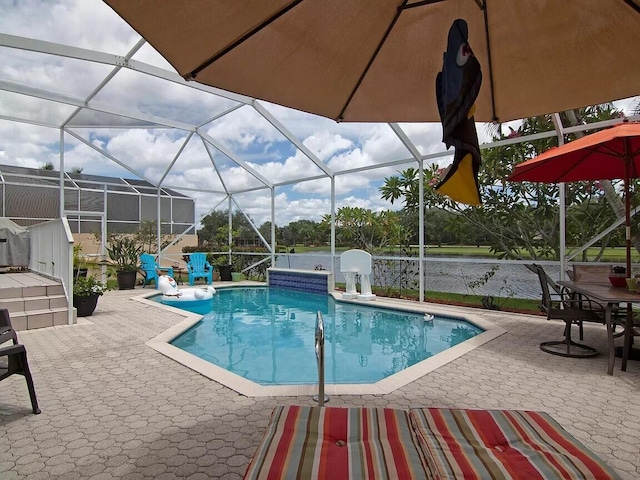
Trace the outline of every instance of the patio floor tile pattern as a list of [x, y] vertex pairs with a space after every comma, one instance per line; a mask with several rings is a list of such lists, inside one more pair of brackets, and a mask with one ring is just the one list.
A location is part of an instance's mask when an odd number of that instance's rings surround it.
[[[42, 415], [31, 415], [25, 379], [16, 375], [0, 383], [0, 479], [61, 479], [240, 479], [260, 439], [273, 407], [279, 404], [315, 405], [309, 397], [247, 398], [179, 364], [146, 346], [145, 342], [182, 320], [181, 315], [129, 299], [142, 291], [110, 291], [100, 299], [94, 316], [79, 320], [78, 325], [54, 327], [18, 333], [22, 343], [26, 344]], [[606, 376], [606, 358], [603, 354], [593, 359], [569, 359], [542, 353], [537, 346], [542, 341], [561, 337], [563, 325], [536, 317], [490, 311], [472, 310], [509, 331], [505, 334], [402, 388], [385, 395], [345, 395], [332, 397], [328, 405], [339, 406], [502, 408], [540, 410], [551, 414], [561, 425], [599, 455], [626, 480], [640, 479], [640, 362], [630, 361], [627, 372], [621, 372], [618, 358], [613, 376]], [[606, 352], [606, 334], [603, 326], [586, 325], [584, 341]]]

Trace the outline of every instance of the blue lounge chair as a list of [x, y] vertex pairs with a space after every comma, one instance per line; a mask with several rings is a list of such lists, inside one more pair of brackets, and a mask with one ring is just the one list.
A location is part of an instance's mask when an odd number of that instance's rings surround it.
[[174, 277], [173, 267], [160, 267], [157, 263], [154, 256], [148, 253], [144, 253], [140, 255], [140, 269], [145, 277], [143, 283], [143, 289], [152, 279], [156, 289], [158, 285], [159, 270], [166, 270], [168, 276]]
[[186, 266], [188, 273], [189, 285], [193, 286], [196, 278], [206, 278], [207, 284], [211, 284], [213, 280], [213, 266], [207, 261], [205, 253], [199, 253], [198, 252], [190, 254], [190, 259]]

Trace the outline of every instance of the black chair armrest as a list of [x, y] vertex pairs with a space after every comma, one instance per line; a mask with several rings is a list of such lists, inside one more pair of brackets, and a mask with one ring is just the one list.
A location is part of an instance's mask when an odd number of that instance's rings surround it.
[[0, 330], [0, 345], [11, 340], [12, 340], [14, 344], [18, 343], [17, 339], [17, 335], [14, 329], [10, 327], [2, 327]]
[[5, 347], [0, 347], [0, 356], [5, 356], [17, 354], [22, 353], [26, 353], [26, 350], [24, 346], [25, 345], [19, 344], [9, 346]]

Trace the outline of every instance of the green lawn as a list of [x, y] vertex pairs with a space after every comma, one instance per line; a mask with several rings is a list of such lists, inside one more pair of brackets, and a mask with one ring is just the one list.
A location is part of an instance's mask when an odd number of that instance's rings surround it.
[[[437, 303], [477, 308], [488, 308], [497, 310], [540, 315], [540, 300], [499, 297], [494, 297], [490, 304], [484, 305], [482, 296], [474, 295], [434, 291], [426, 291], [424, 298], [426, 302]], [[393, 291], [389, 292], [387, 288], [383, 289], [372, 285], [372, 292], [378, 295], [398, 298], [398, 291]], [[419, 294], [418, 290], [402, 289], [402, 298], [417, 301], [419, 300]], [[344, 291], [345, 287], [344, 283], [336, 282], [336, 289]]]

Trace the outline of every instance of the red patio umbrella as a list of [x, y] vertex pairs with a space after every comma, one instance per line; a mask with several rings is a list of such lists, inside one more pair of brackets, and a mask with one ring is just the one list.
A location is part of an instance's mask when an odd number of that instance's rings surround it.
[[623, 123], [586, 136], [559, 147], [555, 147], [532, 159], [517, 165], [507, 180], [514, 181], [527, 181], [549, 183], [556, 183], [576, 181], [609, 180], [624, 179], [626, 240], [626, 258], [627, 276], [630, 276], [631, 253], [629, 179], [640, 177], [640, 123]]

